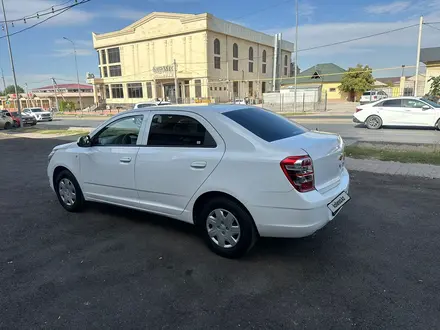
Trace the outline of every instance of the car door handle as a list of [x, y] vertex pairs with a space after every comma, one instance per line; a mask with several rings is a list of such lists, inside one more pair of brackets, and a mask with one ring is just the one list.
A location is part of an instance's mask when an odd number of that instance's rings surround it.
[[130, 163], [132, 159], [131, 157], [122, 157], [120, 160], [121, 163]]
[[192, 163], [191, 162], [191, 167], [197, 169], [202, 169], [206, 167], [207, 163], [206, 161], [196, 161]]

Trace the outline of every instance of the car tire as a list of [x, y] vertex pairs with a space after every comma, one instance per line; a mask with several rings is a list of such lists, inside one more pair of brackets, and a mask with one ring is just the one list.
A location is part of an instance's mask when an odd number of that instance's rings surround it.
[[258, 237], [257, 229], [251, 216], [245, 208], [234, 200], [223, 197], [216, 197], [205, 204], [198, 215], [199, 223], [204, 239], [211, 250], [215, 253], [223, 257], [230, 258], [240, 258], [250, 250], [254, 245]]
[[4, 125], [4, 129], [6, 130], [11, 128], [12, 126], [10, 122], [6, 122]]
[[440, 119], [439, 119], [436, 124], [435, 128], [440, 131]]
[[76, 179], [72, 173], [67, 170], [62, 170], [58, 175], [55, 180], [54, 186], [58, 199], [60, 203], [67, 211], [72, 212], [77, 212], [81, 211], [84, 207], [85, 202], [82, 191]]
[[382, 127], [382, 120], [379, 116], [375, 115], [371, 115], [365, 120], [365, 124], [368, 129], [378, 129]]

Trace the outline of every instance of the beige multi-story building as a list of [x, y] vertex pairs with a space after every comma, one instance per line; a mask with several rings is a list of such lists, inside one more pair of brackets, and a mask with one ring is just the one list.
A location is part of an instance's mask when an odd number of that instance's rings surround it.
[[[157, 99], [168, 99], [174, 101], [176, 96], [175, 85], [177, 79], [179, 102], [224, 102], [237, 98], [262, 99], [262, 93], [272, 90], [272, 82], [274, 66], [275, 37], [214, 17], [209, 13], [197, 14], [183, 14], [154, 12], [119, 31], [102, 34], [93, 33], [94, 48], [98, 51], [100, 78], [91, 76], [88, 80], [94, 87], [95, 102], [104, 102], [110, 105], [133, 104], [142, 100]], [[293, 44], [283, 40], [277, 46], [277, 74], [279, 78], [288, 77], [290, 72], [290, 62]]]

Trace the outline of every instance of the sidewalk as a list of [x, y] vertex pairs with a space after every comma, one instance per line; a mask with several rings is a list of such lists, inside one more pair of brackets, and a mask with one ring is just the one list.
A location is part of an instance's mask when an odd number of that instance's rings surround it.
[[440, 166], [425, 164], [420, 164], [402, 163], [396, 162], [375, 160], [361, 159], [355, 159], [346, 157], [346, 166], [348, 170], [362, 171], [376, 173], [394, 175], [412, 176], [428, 178], [436, 178], [440, 179]]

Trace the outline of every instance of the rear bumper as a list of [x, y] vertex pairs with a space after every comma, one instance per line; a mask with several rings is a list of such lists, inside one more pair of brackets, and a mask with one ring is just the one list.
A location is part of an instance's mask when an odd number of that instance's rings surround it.
[[358, 119], [357, 118], [353, 116], [353, 122], [356, 123], [364, 123]]
[[349, 187], [349, 177], [348, 173], [345, 169], [339, 185], [322, 195], [322, 198], [311, 203], [309, 202], [306, 209], [300, 209], [272, 207], [247, 206], [250, 212], [253, 217], [260, 236], [267, 237], [277, 237], [296, 238], [308, 236], [312, 234], [323, 227], [334, 218], [337, 214], [333, 215], [327, 206], [331, 201], [344, 191], [348, 193]]

